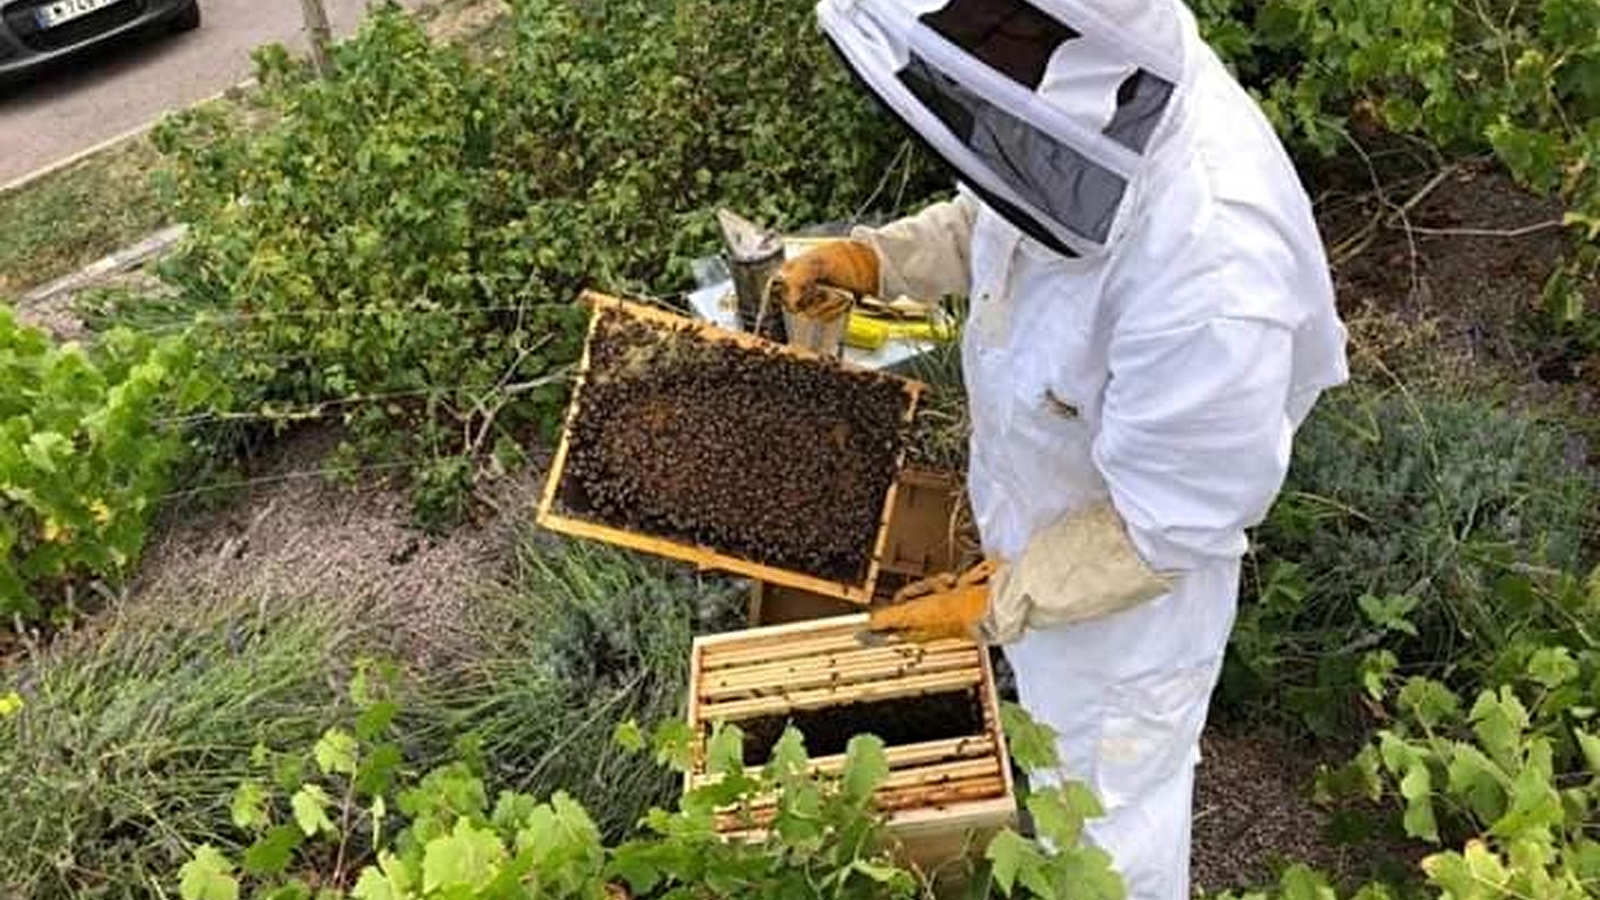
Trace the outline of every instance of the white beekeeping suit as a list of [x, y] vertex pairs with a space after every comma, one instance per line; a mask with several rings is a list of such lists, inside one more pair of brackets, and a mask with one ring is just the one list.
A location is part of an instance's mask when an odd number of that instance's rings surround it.
[[[962, 355], [972, 414], [970, 489], [986, 552], [1015, 570], [991, 595], [987, 634], [1007, 644], [1024, 706], [1058, 731], [1069, 774], [1092, 784], [1108, 810], [1090, 837], [1112, 853], [1134, 900], [1187, 900], [1190, 809], [1198, 740], [1234, 617], [1246, 528], [1262, 519], [1286, 476], [1293, 434], [1323, 390], [1346, 380], [1345, 337], [1309, 201], [1269, 124], [1200, 38], [1189, 10], [1174, 0], [823, 0], [818, 11], [825, 32], [859, 80], [960, 175], [961, 196], [883, 229], [857, 232], [887, 296], [968, 293], [972, 302]], [[828, 264], [806, 270], [825, 280]]]

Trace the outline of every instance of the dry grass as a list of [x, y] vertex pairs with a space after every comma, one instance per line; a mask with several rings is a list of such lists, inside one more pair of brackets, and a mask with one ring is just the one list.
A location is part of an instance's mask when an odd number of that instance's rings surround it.
[[164, 160], [147, 138], [141, 136], [113, 146], [73, 165], [0, 195], [0, 221], [6, 224], [6, 239], [0, 242], [0, 298], [19, 295], [33, 287], [68, 274], [90, 262], [146, 236], [167, 222], [169, 210], [158, 194], [155, 177]]

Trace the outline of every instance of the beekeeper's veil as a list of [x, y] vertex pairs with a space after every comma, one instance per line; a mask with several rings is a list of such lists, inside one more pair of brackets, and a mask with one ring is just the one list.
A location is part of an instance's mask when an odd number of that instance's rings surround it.
[[1127, 221], [1152, 151], [1182, 100], [1193, 21], [1179, 0], [822, 0], [818, 10], [822, 27], [856, 75], [942, 158], [995, 210], [1038, 241], [1070, 255], [1094, 255], [1113, 244]]

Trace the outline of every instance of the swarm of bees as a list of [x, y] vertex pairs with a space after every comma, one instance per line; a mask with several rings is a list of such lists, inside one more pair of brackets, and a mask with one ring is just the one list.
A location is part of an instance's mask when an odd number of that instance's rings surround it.
[[707, 339], [691, 328], [666, 329], [609, 309], [600, 313], [577, 417], [570, 426], [562, 498], [569, 514], [639, 533], [695, 544], [757, 563], [850, 583], [865, 579], [884, 506], [906, 436], [903, 423], [910, 399], [900, 381], [875, 374], [850, 371], [834, 363]]
[[739, 721], [737, 725], [745, 735], [744, 752], [746, 765], [758, 766], [766, 763], [774, 746], [787, 728], [794, 727], [804, 736], [807, 750], [816, 757], [845, 753], [851, 738], [857, 734], [872, 733], [883, 739], [888, 746], [901, 746], [925, 742], [960, 738], [982, 733], [985, 728], [982, 706], [975, 691], [966, 690], [952, 693], [834, 706], [782, 716], [768, 716]]

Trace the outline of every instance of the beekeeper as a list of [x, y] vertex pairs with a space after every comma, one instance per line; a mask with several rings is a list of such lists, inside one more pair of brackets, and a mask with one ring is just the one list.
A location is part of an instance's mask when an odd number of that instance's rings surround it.
[[1090, 782], [1107, 810], [1090, 837], [1112, 854], [1135, 900], [1187, 900], [1193, 770], [1202, 728], [1235, 613], [1247, 528], [1261, 521], [1285, 479], [1293, 435], [1323, 390], [1346, 380], [1345, 337], [1310, 203], [1268, 121], [1199, 37], [1194, 18], [1179, 0], [823, 0], [818, 9], [823, 30], [862, 84], [956, 172], [958, 197], [891, 225], [820, 247], [784, 266], [774, 289], [801, 313], [828, 285], [881, 296], [970, 297], [962, 358], [971, 411], [970, 491], [986, 554], [1001, 563], [984, 608], [923, 609], [1006, 647], [1024, 707], [1057, 731], [1068, 776]]

